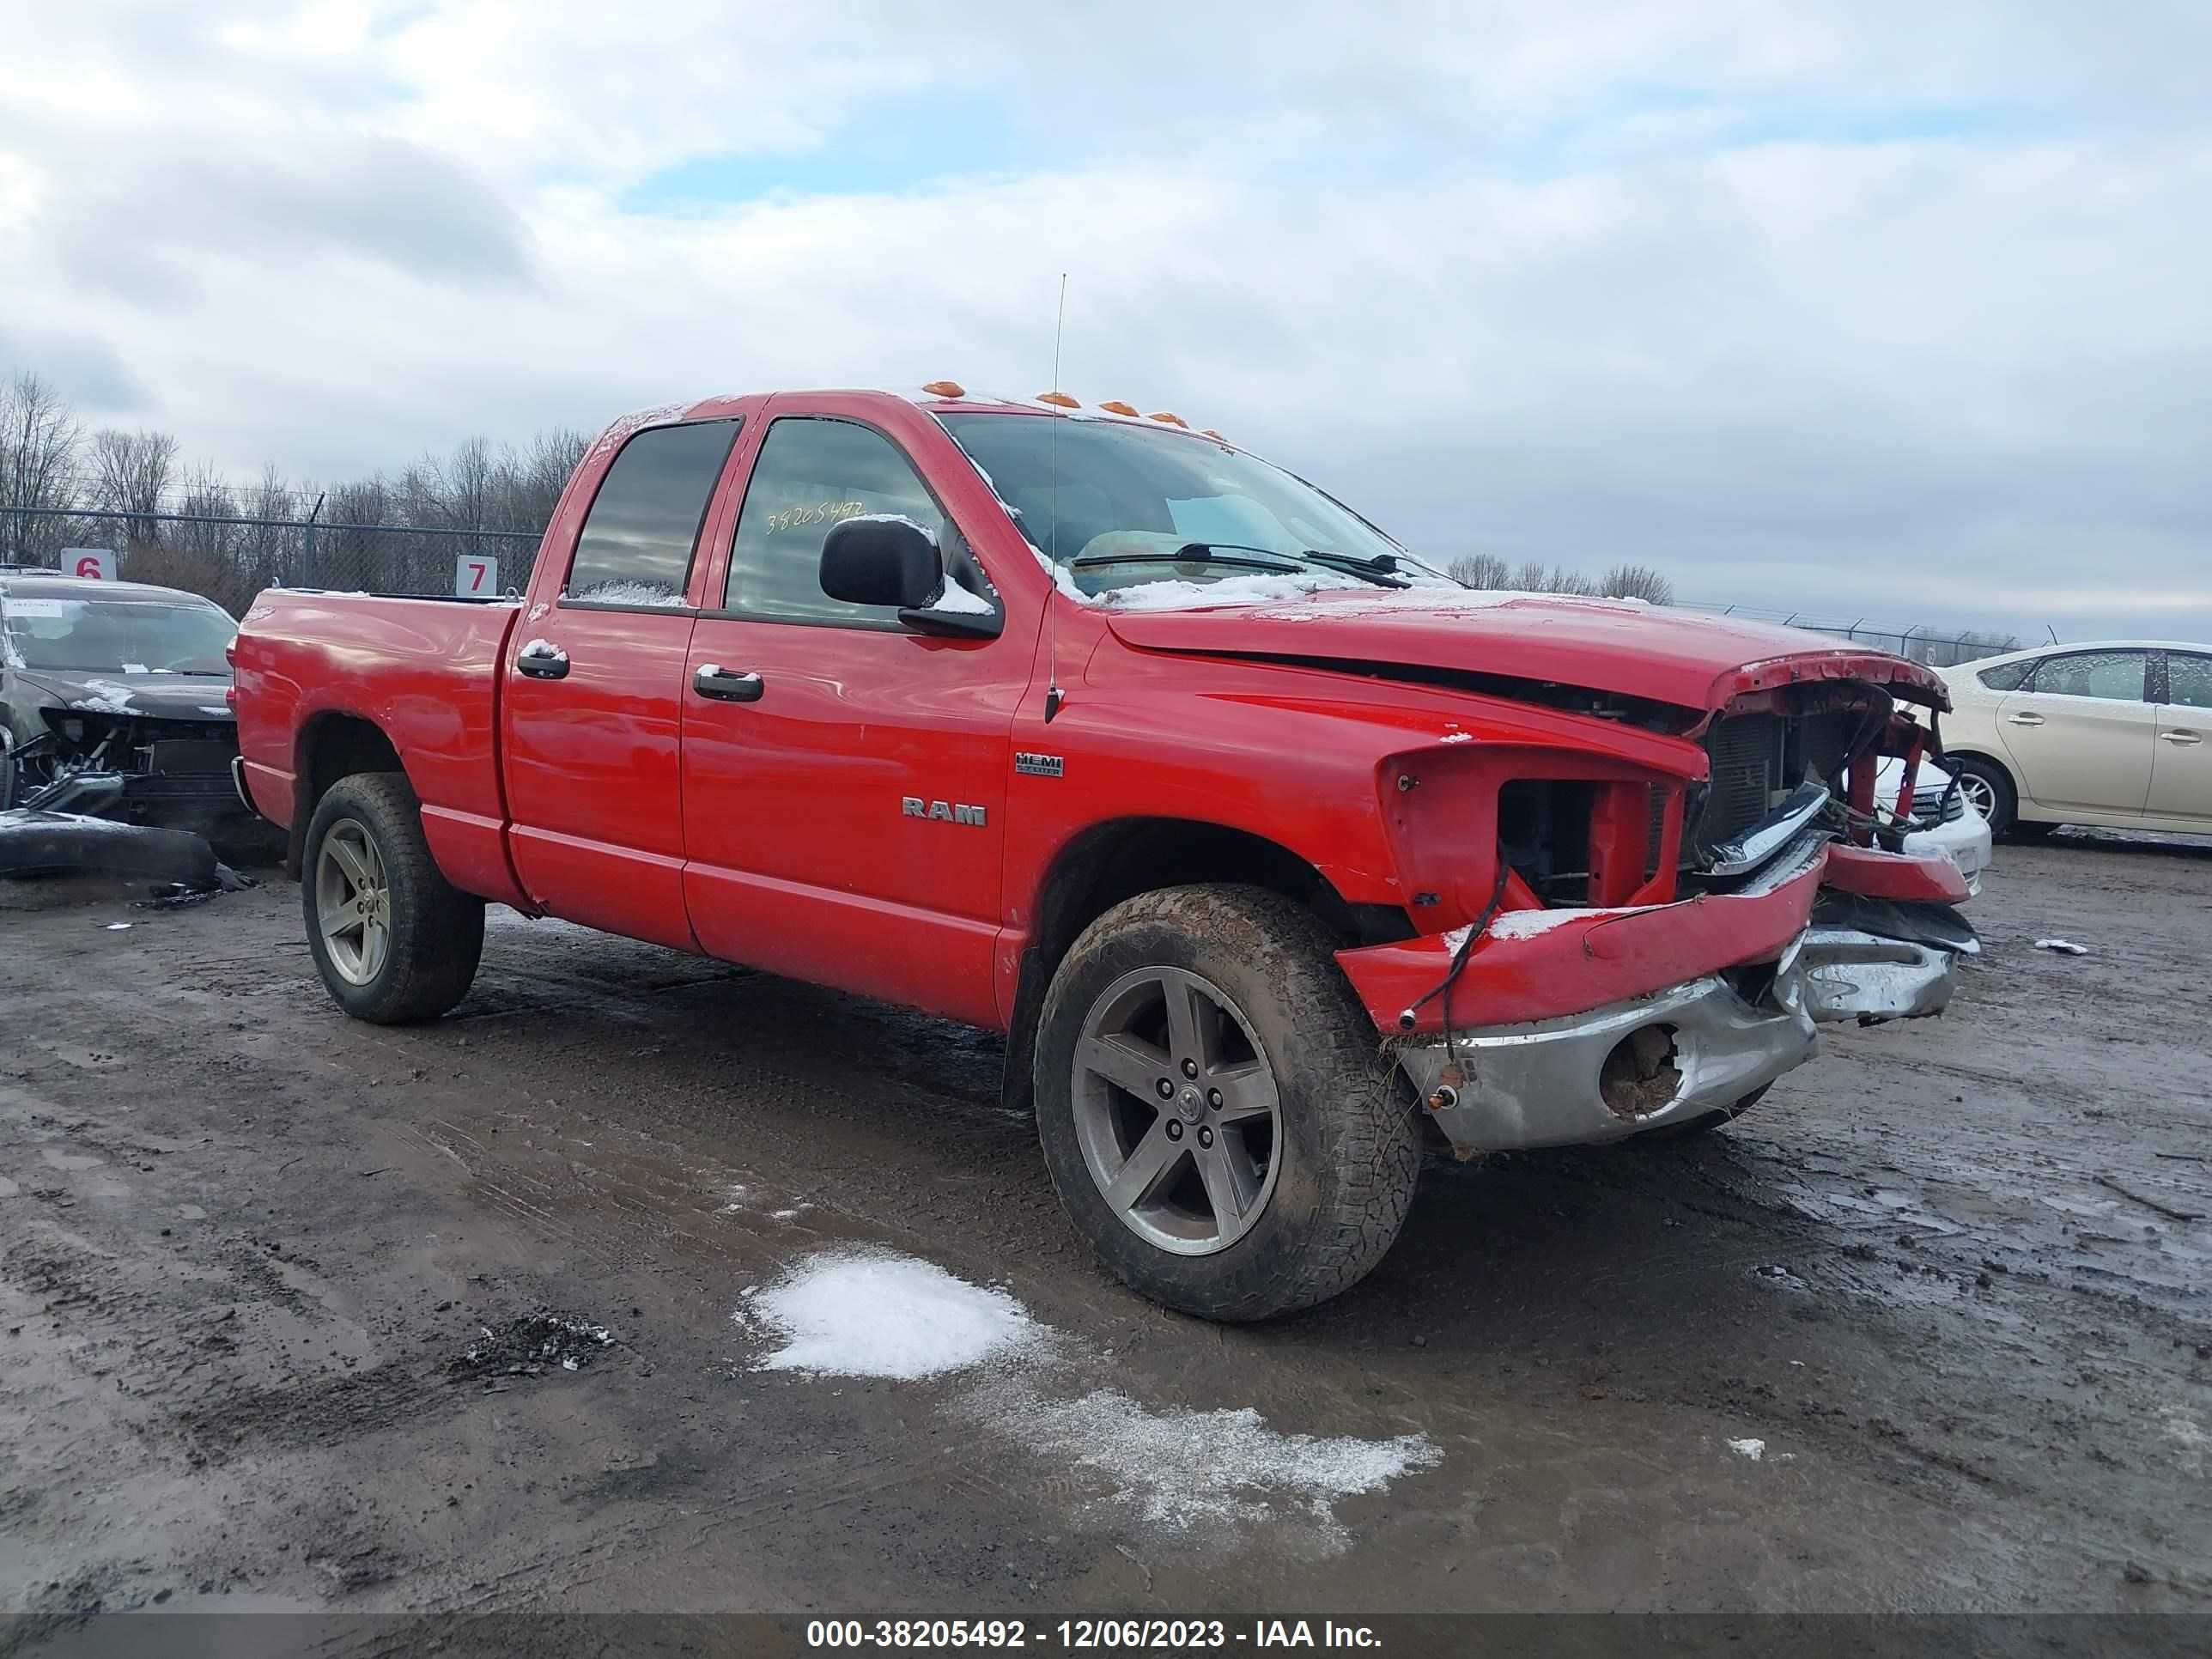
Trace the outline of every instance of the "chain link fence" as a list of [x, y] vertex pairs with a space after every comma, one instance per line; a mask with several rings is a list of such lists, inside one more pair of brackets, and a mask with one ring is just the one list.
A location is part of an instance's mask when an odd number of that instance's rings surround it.
[[1859, 618], [1850, 621], [1821, 618], [1773, 608], [1686, 601], [1683, 608], [1779, 623], [1851, 641], [1934, 667], [1944, 668], [2021, 648], [2027, 642], [2009, 633], [1973, 630], [1956, 634], [1933, 630], [1916, 624], [1901, 629]]
[[[404, 594], [492, 596], [527, 588], [541, 532], [423, 524], [360, 524], [301, 518], [16, 508], [0, 510], [0, 562], [10, 556], [9, 546], [113, 550], [119, 577], [201, 592], [238, 615], [262, 588], [278, 586]], [[1856, 641], [1938, 668], [2018, 648], [2024, 642], [2013, 635], [1975, 630], [1962, 633], [1813, 617], [1778, 608], [1687, 601], [1683, 608], [1779, 623]], [[49, 551], [31, 562], [68, 569], [68, 557]]]
[[69, 573], [84, 549], [112, 551], [118, 578], [183, 589], [212, 599], [236, 617], [264, 587], [283, 586], [421, 595], [489, 597], [527, 586], [541, 534], [538, 531], [431, 525], [360, 524], [304, 518], [9, 508], [0, 512], [0, 564], [12, 560]]

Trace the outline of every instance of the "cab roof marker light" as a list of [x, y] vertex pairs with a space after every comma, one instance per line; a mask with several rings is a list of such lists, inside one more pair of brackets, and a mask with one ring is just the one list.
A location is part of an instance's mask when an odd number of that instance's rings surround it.
[[1133, 405], [1120, 400], [1111, 400], [1100, 403], [1097, 407], [1102, 411], [1133, 418], [1139, 417], [1139, 412]]
[[941, 398], [957, 399], [965, 397], [965, 390], [959, 383], [948, 380], [939, 380], [927, 383], [921, 388], [923, 392]]
[[1150, 415], [1147, 418], [1156, 422], [1171, 424], [1186, 430], [1189, 429], [1187, 422], [1173, 412], [1159, 411]]
[[1060, 391], [1054, 390], [1036, 394], [1036, 401], [1045, 404], [1072, 410], [1082, 408], [1079, 401]]

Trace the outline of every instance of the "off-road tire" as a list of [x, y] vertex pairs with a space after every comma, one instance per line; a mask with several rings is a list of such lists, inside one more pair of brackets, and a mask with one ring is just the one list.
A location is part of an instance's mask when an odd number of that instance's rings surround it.
[[[363, 773], [343, 777], [320, 799], [310, 820], [303, 843], [302, 906], [310, 950], [325, 988], [347, 1015], [370, 1023], [390, 1025], [435, 1018], [458, 1004], [469, 990], [482, 956], [485, 902], [452, 886], [440, 872], [423, 836], [418, 800], [403, 773]], [[325, 838], [333, 824], [348, 818], [363, 826], [381, 859], [389, 899], [389, 946], [380, 970], [366, 984], [351, 984], [333, 967], [317, 914], [316, 878]]]
[[[1034, 1085], [1040, 1138], [1051, 1180], [1071, 1220], [1107, 1266], [1139, 1292], [1183, 1312], [1230, 1322], [1261, 1320], [1313, 1306], [1352, 1286], [1377, 1264], [1396, 1238], [1412, 1203], [1421, 1160], [1417, 1126], [1370, 1020], [1332, 959], [1336, 940], [1308, 910], [1260, 887], [1209, 884], [1141, 894], [1109, 910], [1085, 931], [1060, 964], [1044, 998], [1035, 1052]], [[1109, 1207], [1085, 1160], [1076, 1127], [1073, 1072], [1077, 1044], [1091, 1007], [1121, 976], [1147, 967], [1182, 968], [1217, 985], [1241, 1007], [1273, 1075], [1279, 1102], [1273, 1190], [1248, 1232], [1211, 1255], [1177, 1255], [1141, 1237]]]

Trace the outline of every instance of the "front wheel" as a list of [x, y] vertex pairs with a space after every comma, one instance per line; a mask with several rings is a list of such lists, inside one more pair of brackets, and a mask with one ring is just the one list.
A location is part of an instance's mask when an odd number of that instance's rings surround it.
[[311, 951], [327, 992], [349, 1016], [374, 1024], [396, 1024], [434, 1018], [449, 1010], [466, 994], [479, 963], [483, 939], [484, 903], [450, 885], [436, 866], [422, 834], [418, 802], [403, 774], [380, 772], [344, 777], [321, 798], [310, 821], [304, 843], [302, 904]]
[[1958, 776], [1960, 792], [1988, 823], [1993, 837], [2003, 836], [2015, 828], [2017, 798], [2015, 787], [2003, 767], [1976, 757], [1969, 757], [1960, 761]]
[[1280, 896], [1256, 888], [1208, 884], [1142, 894], [1108, 911], [1085, 932], [1057, 969], [1042, 1010], [1034, 1074], [1040, 1137], [1049, 1172], [1066, 1213], [1106, 1264], [1139, 1291], [1185, 1312], [1231, 1322], [1262, 1319], [1314, 1305], [1358, 1282], [1388, 1252], [1409, 1209], [1420, 1163], [1416, 1126], [1369, 1019], [1332, 960], [1333, 938], [1308, 911]]

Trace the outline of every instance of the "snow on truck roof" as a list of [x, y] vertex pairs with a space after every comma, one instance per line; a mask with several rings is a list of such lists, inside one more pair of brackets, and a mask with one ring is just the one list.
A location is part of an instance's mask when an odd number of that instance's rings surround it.
[[0, 570], [0, 594], [25, 599], [60, 599], [94, 600], [101, 598], [148, 601], [155, 600], [198, 605], [213, 605], [214, 602], [188, 591], [152, 584], [77, 577], [54, 571], [31, 571], [20, 568]]

